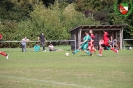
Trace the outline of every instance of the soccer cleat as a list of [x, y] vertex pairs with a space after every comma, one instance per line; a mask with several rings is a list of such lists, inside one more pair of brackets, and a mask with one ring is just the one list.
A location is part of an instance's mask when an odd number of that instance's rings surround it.
[[93, 56], [91, 53], [90, 56]]
[[102, 54], [98, 54], [98, 56], [102, 56]]
[[45, 52], [46, 52], [46, 50], [42, 51]]
[[71, 52], [74, 54], [75, 56], [75, 52]]
[[8, 53], [6, 56], [6, 59], [8, 59], [9, 55]]

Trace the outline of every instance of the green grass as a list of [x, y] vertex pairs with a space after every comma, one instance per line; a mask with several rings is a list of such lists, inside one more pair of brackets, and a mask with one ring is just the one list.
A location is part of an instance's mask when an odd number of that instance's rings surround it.
[[[28, 49], [28, 52], [18, 52], [22, 50], [20, 49], [0, 49], [5, 51], [10, 54], [9, 59], [7, 60], [2, 56], [0, 54], [0, 88], [133, 88], [133, 50], [123, 50], [119, 51], [119, 54], [117, 55], [111, 51], [103, 51], [103, 55], [102, 57], [98, 57], [97, 55], [92, 56], [94, 57], [87, 56], [84, 52], [80, 52], [75, 55], [73, 55], [69, 49], [64, 47], [60, 47], [64, 49], [62, 51], [52, 52], [32, 52], [32, 49]], [[67, 52], [71, 53], [69, 57], [65, 56], [66, 51]]]

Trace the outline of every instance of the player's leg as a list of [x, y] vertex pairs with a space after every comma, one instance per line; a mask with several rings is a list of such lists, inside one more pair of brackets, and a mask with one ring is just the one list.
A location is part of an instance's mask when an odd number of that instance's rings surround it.
[[0, 54], [4, 56], [8, 59], [9, 54], [7, 54], [4, 52], [0, 51]]
[[96, 49], [93, 45], [92, 50], [92, 52], [93, 50], [96, 55]]
[[79, 50], [83, 48], [84, 44], [81, 44], [78, 49], [71, 53], [75, 54], [79, 52]]
[[41, 42], [43, 49], [43, 53], [45, 51], [46, 53], [45, 47], [45, 43], [43, 42]]
[[[110, 46], [112, 51], [118, 54], [118, 50], [113, 47]], [[108, 45], [107, 48], [109, 45], [108, 43]]]
[[22, 46], [22, 52], [24, 52], [24, 45], [20, 45]]
[[24, 52], [26, 52], [26, 43], [23, 47]]
[[92, 55], [92, 50], [93, 52], [92, 47], [93, 46], [89, 46], [88, 49], [90, 52], [91, 57]]
[[90, 51], [86, 50], [88, 49], [88, 43], [86, 44], [84, 44], [83, 48], [84, 52], [88, 54], [89, 55], [91, 55]]
[[111, 48], [112, 51], [118, 54], [118, 50], [113, 48]]
[[102, 44], [99, 46], [99, 54], [97, 55], [102, 56], [103, 47], [106, 45]]

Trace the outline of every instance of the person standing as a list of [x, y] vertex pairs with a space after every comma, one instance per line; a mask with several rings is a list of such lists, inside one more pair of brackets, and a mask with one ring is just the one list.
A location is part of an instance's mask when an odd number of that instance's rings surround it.
[[43, 52], [46, 52], [45, 45], [46, 39], [44, 33], [42, 32], [40, 36], [39, 35], [38, 40], [41, 44], [43, 48]]
[[[0, 51], [0, 54], [6, 57], [7, 60], [9, 55], [9, 54], [4, 53], [6, 52]], [[2, 34], [0, 34], [0, 44], [3, 38]]]
[[26, 42], [28, 42], [30, 40], [26, 38], [28, 37], [26, 37], [21, 40], [22, 52], [26, 52]]

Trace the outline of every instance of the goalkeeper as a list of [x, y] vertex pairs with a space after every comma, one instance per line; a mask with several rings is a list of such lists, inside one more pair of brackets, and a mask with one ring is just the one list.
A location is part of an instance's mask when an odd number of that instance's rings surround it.
[[92, 40], [91, 39], [90, 35], [89, 37], [89, 32], [87, 30], [85, 33], [86, 36], [83, 38], [83, 42], [80, 43], [80, 47], [76, 50], [73, 52], [71, 53], [76, 54], [78, 52], [79, 52], [80, 49], [83, 49], [85, 53], [89, 54], [87, 55], [93, 55], [90, 53], [91, 52], [87, 50], [88, 46], [88, 41]]

